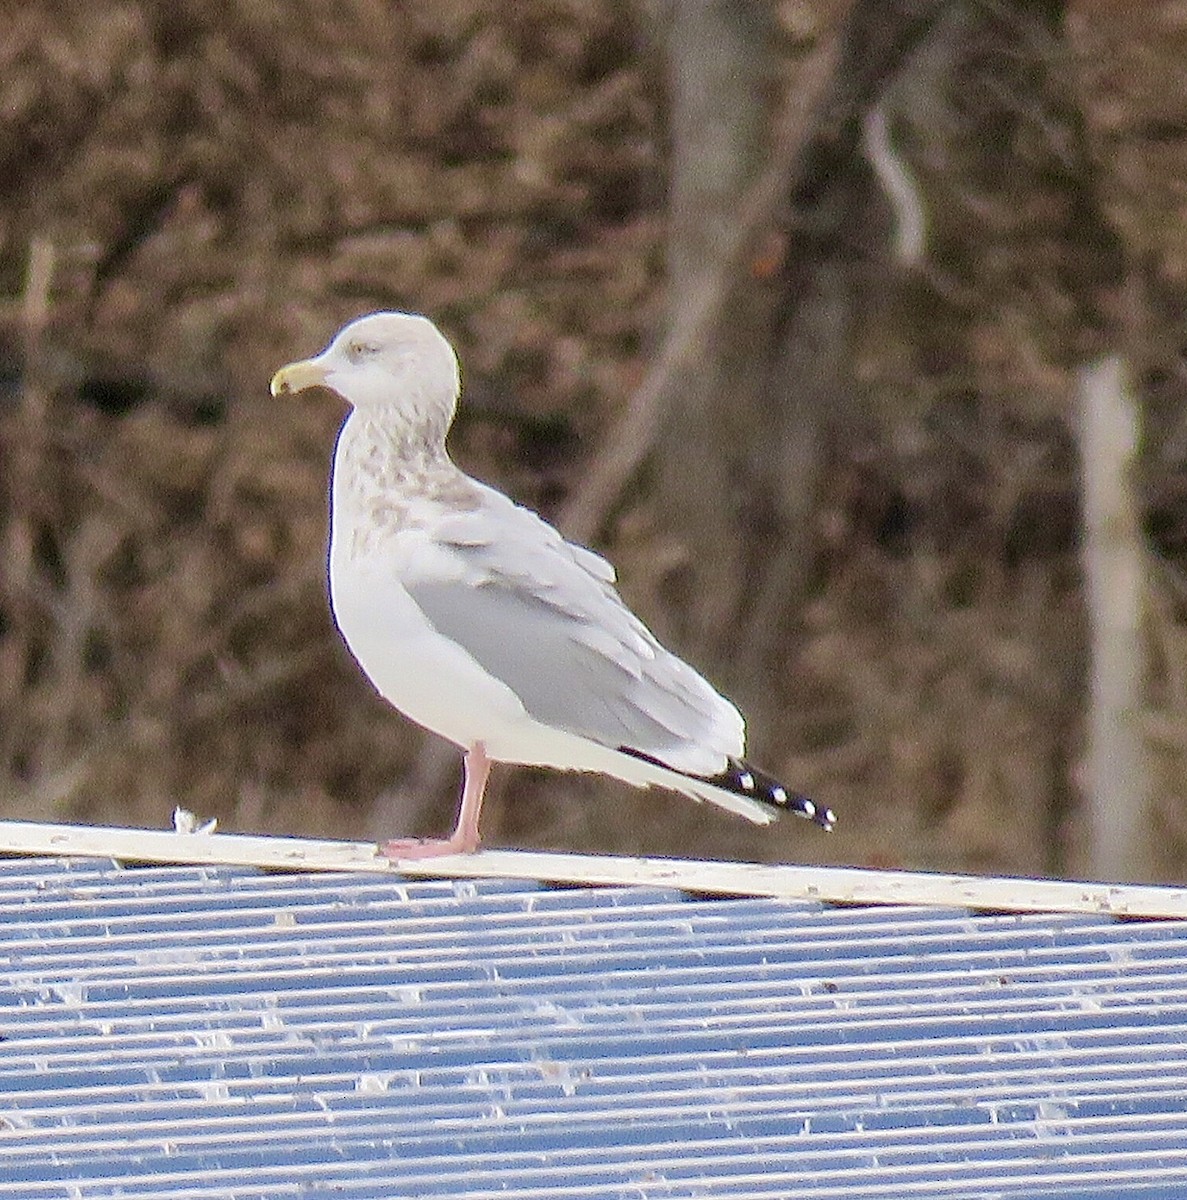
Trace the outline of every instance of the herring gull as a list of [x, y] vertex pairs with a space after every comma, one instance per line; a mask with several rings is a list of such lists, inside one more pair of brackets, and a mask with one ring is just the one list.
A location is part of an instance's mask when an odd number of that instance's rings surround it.
[[270, 381], [273, 396], [321, 385], [336, 393], [351, 406], [337, 439], [332, 478], [329, 577], [332, 612], [344, 640], [377, 691], [409, 719], [459, 746], [464, 755], [464, 781], [456, 828], [446, 840], [393, 840], [381, 848], [393, 860], [472, 852], [479, 846], [479, 814], [491, 763], [504, 762], [605, 774], [639, 787], [661, 786], [765, 824], [785, 809], [831, 829], [834, 814], [745, 762], [745, 730], [742, 715], [690, 666], [665, 649], [619, 597], [613, 567], [596, 553], [567, 541], [539, 516], [457, 469], [444, 446], [460, 393], [459, 367], [453, 348], [431, 321], [420, 315], [380, 311], [346, 325], [320, 355], [282, 367]]

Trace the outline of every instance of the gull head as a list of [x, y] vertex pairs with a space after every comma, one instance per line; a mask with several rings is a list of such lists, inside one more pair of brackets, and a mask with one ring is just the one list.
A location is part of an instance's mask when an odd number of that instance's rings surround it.
[[356, 411], [392, 431], [444, 439], [454, 413], [461, 385], [457, 357], [444, 335], [424, 316], [395, 312], [378, 312], [356, 319], [342, 328], [323, 353], [282, 367], [270, 380], [273, 397], [317, 386], [327, 387], [346, 400]]

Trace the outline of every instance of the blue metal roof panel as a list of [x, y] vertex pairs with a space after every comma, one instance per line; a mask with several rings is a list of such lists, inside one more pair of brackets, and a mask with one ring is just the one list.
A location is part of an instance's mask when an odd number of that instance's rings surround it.
[[55, 1200], [122, 1196], [250, 1200], [290, 1196], [503, 1198], [682, 1197], [879, 1200], [912, 1192], [945, 1200], [976, 1197], [1181, 1198], [1187, 1194], [1187, 924], [1062, 915], [975, 915], [963, 910], [836, 908], [794, 901], [694, 898], [666, 889], [552, 889], [489, 881], [397, 883], [389, 876], [271, 875], [229, 867], [120, 868], [102, 863], [13, 860], [0, 864], [0, 1195]]

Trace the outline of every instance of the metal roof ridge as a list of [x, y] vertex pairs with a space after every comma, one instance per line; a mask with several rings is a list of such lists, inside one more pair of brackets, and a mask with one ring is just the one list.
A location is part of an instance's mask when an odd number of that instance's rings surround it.
[[1124, 917], [1187, 919], [1187, 889], [1170, 886], [878, 870], [862, 868], [580, 854], [494, 849], [472, 854], [395, 864], [382, 857], [373, 843], [230, 834], [0, 821], [0, 854], [102, 858], [122, 861], [222, 866], [246, 866], [297, 871], [387, 873], [403, 877], [450, 879], [496, 878], [582, 885], [652, 885], [714, 895], [782, 898], [847, 904], [950, 907], [1001, 912], [1086, 913]]

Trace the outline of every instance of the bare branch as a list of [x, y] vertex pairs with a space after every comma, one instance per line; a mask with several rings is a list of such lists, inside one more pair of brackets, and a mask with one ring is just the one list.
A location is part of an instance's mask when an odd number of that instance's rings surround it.
[[811, 116], [830, 79], [836, 61], [837, 38], [829, 38], [803, 63], [799, 87], [791, 91], [781, 118], [771, 161], [740, 207], [739, 218], [723, 248], [720, 260], [675, 308], [668, 336], [642, 383], [631, 398], [627, 410], [558, 519], [565, 534], [585, 542], [595, 537], [621, 494], [652, 447], [663, 420], [674, 399], [684, 369], [696, 358], [701, 342], [717, 320], [733, 286], [745, 268], [757, 236], [767, 228], [780, 202], [785, 199], [788, 174], [812, 130]]
[[908, 165], [893, 145], [884, 104], [878, 103], [866, 116], [863, 128], [863, 148], [895, 216], [895, 255], [904, 267], [915, 267], [921, 263], [926, 252], [927, 232], [926, 212], [918, 185]]

